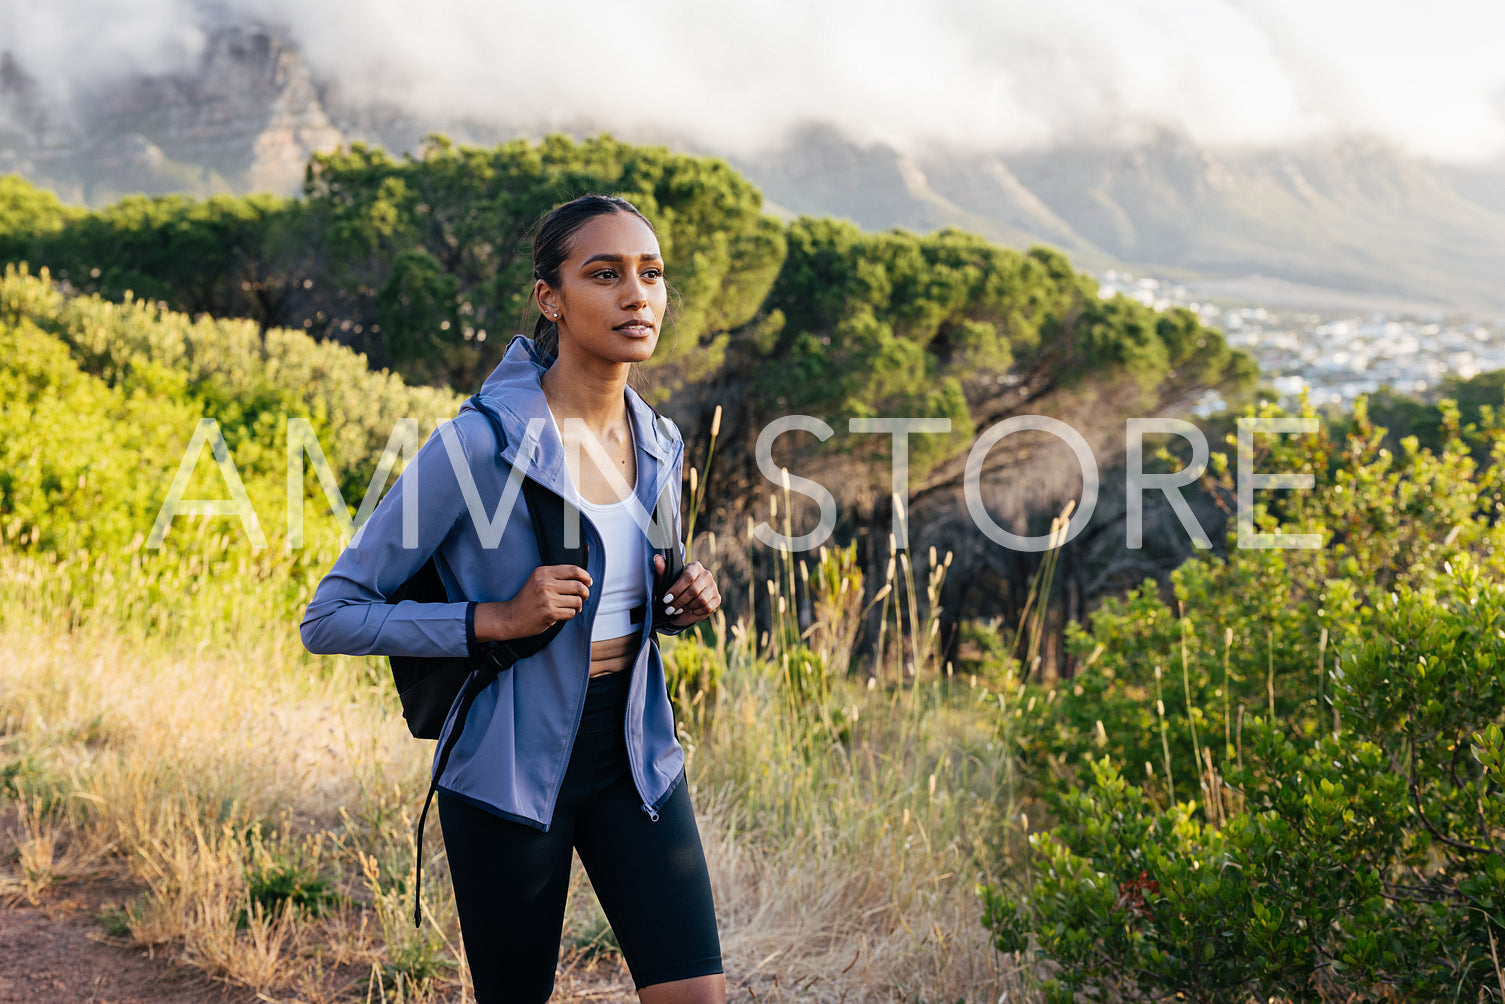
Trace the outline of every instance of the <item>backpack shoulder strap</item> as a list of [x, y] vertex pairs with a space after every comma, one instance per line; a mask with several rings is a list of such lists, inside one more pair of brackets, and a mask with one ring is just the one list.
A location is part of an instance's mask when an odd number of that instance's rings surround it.
[[[422, 840], [427, 816], [441, 775], [460, 736], [474, 700], [497, 675], [519, 660], [538, 652], [557, 636], [564, 624], [561, 620], [539, 635], [494, 643], [478, 658], [471, 661], [472, 668], [459, 694], [453, 724], [436, 758], [429, 788], [416, 827], [415, 852], [414, 927], [421, 926]], [[544, 564], [570, 563], [575, 550], [580, 551], [578, 564], [585, 565], [585, 548], [563, 549], [564, 501], [531, 478], [524, 476], [523, 488]], [[505, 450], [507, 439], [500, 417], [477, 393], [469, 401], [490, 421], [498, 442], [498, 457]]]
[[[578, 521], [578, 511], [565, 500], [524, 472], [522, 476], [522, 492], [533, 525], [542, 565], [575, 564], [585, 568], [587, 559], [587, 548], [582, 535], [578, 546], [565, 547], [565, 521], [572, 516]], [[507, 664], [536, 653], [557, 635], [564, 625], [561, 620], [539, 635], [497, 643], [493, 651], [500, 650]], [[492, 406], [477, 393], [469, 401], [491, 424], [497, 439], [499, 456], [505, 449], [507, 440], [501, 419]]]

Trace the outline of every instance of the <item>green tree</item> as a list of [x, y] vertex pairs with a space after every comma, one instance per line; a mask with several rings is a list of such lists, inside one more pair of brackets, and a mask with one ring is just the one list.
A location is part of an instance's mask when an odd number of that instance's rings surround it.
[[[720, 365], [730, 331], [745, 324], [757, 311], [783, 260], [783, 239], [778, 223], [761, 216], [761, 195], [721, 161], [674, 154], [661, 147], [635, 147], [604, 136], [579, 143], [553, 135], [536, 144], [521, 139], [491, 149], [457, 146], [437, 136], [417, 155], [395, 160], [383, 152], [359, 146], [312, 159], [305, 188], [311, 224], [326, 242], [319, 285], [346, 291], [349, 299], [326, 312], [327, 324], [339, 317], [384, 332], [383, 349], [389, 360], [415, 379], [447, 379], [458, 386], [476, 382], [496, 353], [485, 341], [525, 325], [532, 283], [528, 232], [553, 205], [592, 190], [619, 194], [634, 202], [655, 224], [681, 308], [673, 318], [662, 347], [648, 368], [663, 368], [668, 382], [697, 378]], [[429, 350], [414, 354], [415, 324], [449, 319], [452, 326], [422, 333]], [[454, 316], [414, 305], [452, 299]], [[398, 350], [389, 345], [395, 323]]]
[[84, 211], [63, 205], [54, 193], [35, 187], [18, 174], [0, 175], [0, 262], [19, 260], [25, 257], [33, 241], [63, 229], [83, 215]]
[[1163, 315], [1125, 298], [1101, 300], [1091, 279], [1074, 271], [1060, 253], [1042, 247], [1019, 253], [950, 228], [924, 237], [900, 230], [870, 235], [841, 220], [801, 218], [789, 224], [788, 255], [759, 318], [739, 332], [736, 343], [750, 367], [758, 357], [774, 357], [780, 364], [761, 370], [757, 397], [771, 409], [805, 409], [834, 419], [881, 414], [952, 418], [952, 436], [917, 439], [913, 459], [921, 471], [969, 446], [977, 429], [1000, 417], [995, 403], [1004, 374], [1048, 388], [1081, 385], [1091, 378], [1134, 381], [1147, 404], [1158, 408], [1212, 385], [1236, 397], [1253, 387], [1254, 363], [1185, 311]]
[[187, 313], [251, 317], [264, 326], [275, 321], [288, 279], [266, 260], [267, 235], [280, 218], [293, 210], [290, 200], [264, 196], [218, 196], [205, 200], [172, 195], [155, 197], [131, 196], [94, 213], [72, 210], [46, 217], [51, 223], [7, 227], [0, 218], [0, 241], [6, 260], [28, 262], [33, 268], [45, 268], [77, 288], [118, 299], [128, 291], [140, 299], [159, 300]]

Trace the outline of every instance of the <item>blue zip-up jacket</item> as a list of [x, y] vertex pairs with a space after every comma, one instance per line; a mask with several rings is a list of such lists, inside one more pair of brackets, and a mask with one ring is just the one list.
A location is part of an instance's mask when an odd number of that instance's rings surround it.
[[[500, 415], [507, 442], [501, 452], [490, 420], [468, 402], [427, 440], [316, 589], [300, 626], [306, 649], [317, 654], [452, 656], [478, 653], [473, 623], [476, 603], [515, 597], [542, 560], [524, 494], [514, 487], [510, 511], [501, 506], [513, 466], [578, 507], [579, 500], [539, 380], [549, 363], [525, 336], [516, 336], [479, 394]], [[589, 674], [591, 627], [599, 599], [594, 589], [582, 608], [541, 651], [512, 665], [477, 696], [438, 784], [440, 789], [500, 816], [548, 830], [584, 704]], [[650, 616], [643, 617], [630, 683], [624, 728], [631, 772], [645, 812], [653, 818], [684, 777], [684, 764]], [[677, 542], [683, 446], [678, 430], [628, 387], [626, 396], [637, 458], [636, 497], [646, 515], [662, 495]], [[450, 603], [387, 602], [387, 598], [434, 554]], [[596, 584], [604, 581], [603, 544], [588, 517], [581, 513], [581, 527], [588, 550], [587, 570]], [[404, 547], [404, 503], [416, 509], [416, 534], [410, 522]], [[651, 547], [643, 547], [646, 582], [655, 583]], [[453, 708], [438, 742], [441, 750], [455, 718]]]

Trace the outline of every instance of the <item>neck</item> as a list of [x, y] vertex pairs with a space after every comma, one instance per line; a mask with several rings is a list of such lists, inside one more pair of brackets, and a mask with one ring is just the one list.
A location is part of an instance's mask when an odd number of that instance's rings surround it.
[[560, 351], [554, 363], [541, 377], [541, 384], [550, 406], [557, 418], [580, 418], [599, 435], [620, 427], [626, 416], [625, 388], [630, 364], [584, 358], [561, 341]]

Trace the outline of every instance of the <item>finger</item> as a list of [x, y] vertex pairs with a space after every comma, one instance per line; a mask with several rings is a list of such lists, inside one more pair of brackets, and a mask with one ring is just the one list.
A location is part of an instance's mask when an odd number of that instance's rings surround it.
[[705, 587], [699, 592], [699, 600], [708, 612], [714, 611], [720, 602], [720, 593], [713, 579], [707, 574], [705, 581]]
[[665, 598], [666, 612], [672, 616], [681, 613], [693, 603], [699, 595], [703, 585], [700, 576], [692, 576], [680, 580]]
[[690, 584], [681, 577], [660, 600], [664, 606], [667, 614], [674, 615], [682, 610], [690, 594]]
[[542, 566], [539, 569], [551, 578], [558, 580], [577, 580], [582, 581], [589, 585], [592, 580], [587, 570], [579, 566], [570, 564]]
[[664, 572], [666, 565], [663, 555], [659, 554], [655, 554], [653, 560], [654, 567], [657, 574], [661, 574]]
[[671, 604], [668, 613], [674, 615], [688, 611], [701, 617], [708, 616], [719, 603], [719, 593], [711, 576], [707, 573], [697, 577], [688, 589], [681, 592], [675, 602]]
[[679, 578], [664, 596], [663, 601], [672, 605], [676, 605], [675, 598], [692, 587], [699, 576], [709, 574], [698, 561], [692, 561], [685, 565]]
[[676, 592], [675, 606], [683, 607], [692, 602], [695, 597], [704, 595], [707, 590], [714, 588], [714, 581], [709, 571], [698, 564], [693, 573]]
[[715, 613], [720, 604], [720, 593], [713, 587], [710, 595], [701, 598], [671, 617], [670, 623], [680, 627], [687, 627], [705, 619]]

